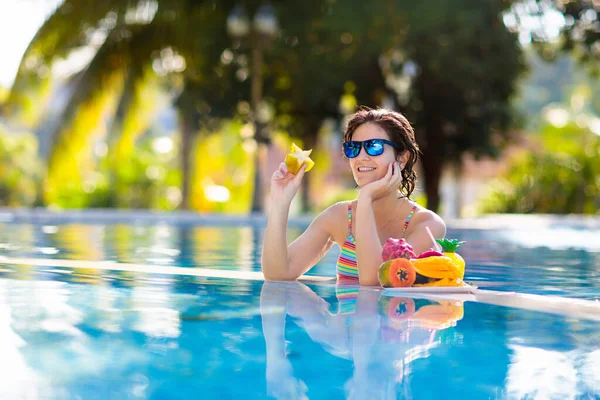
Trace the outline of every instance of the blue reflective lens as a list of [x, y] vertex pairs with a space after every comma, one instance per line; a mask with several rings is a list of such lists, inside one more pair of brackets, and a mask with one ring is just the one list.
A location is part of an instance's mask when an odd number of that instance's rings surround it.
[[382, 139], [372, 139], [364, 141], [349, 141], [343, 143], [343, 149], [344, 153], [347, 158], [353, 158], [357, 157], [360, 153], [362, 147], [364, 147], [366, 152], [370, 156], [378, 156], [382, 154], [384, 150], [384, 144], [387, 144], [395, 148], [399, 149], [400, 147], [396, 144], [388, 140]]

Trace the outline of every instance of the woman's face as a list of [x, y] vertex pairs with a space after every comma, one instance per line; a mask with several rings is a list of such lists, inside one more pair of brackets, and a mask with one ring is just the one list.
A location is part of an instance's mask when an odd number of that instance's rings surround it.
[[[384, 144], [384, 150], [382, 154], [378, 156], [372, 156], [368, 155], [363, 146], [357, 157], [349, 159], [350, 166], [355, 180], [358, 186], [361, 187], [371, 182], [376, 181], [384, 177], [387, 172], [388, 165], [395, 161], [395, 153], [394, 148], [387, 144]], [[365, 141], [371, 139], [380, 139], [391, 140], [386, 132], [376, 124], [370, 123], [366, 123], [359, 126], [354, 132], [351, 141]]]

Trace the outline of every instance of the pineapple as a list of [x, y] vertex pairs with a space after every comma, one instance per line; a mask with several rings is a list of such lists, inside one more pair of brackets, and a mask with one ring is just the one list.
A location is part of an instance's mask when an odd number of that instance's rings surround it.
[[444, 256], [449, 257], [456, 265], [460, 273], [460, 278], [464, 278], [465, 266], [465, 262], [463, 258], [455, 251], [462, 245], [466, 242], [462, 241], [459, 242], [457, 239], [449, 239], [445, 238], [443, 239], [436, 239], [437, 243], [441, 246], [443, 250]]

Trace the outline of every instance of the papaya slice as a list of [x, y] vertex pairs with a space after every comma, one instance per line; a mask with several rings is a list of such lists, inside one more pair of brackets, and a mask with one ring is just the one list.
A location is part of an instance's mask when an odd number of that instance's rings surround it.
[[409, 287], [416, 281], [416, 273], [415, 269], [410, 261], [404, 258], [396, 258], [385, 262], [380, 265], [378, 273], [380, 283], [384, 287]]
[[293, 143], [289, 154], [286, 155], [285, 162], [288, 169], [292, 174], [297, 174], [302, 166], [303, 164], [307, 164], [305, 172], [310, 171], [314, 166], [314, 161], [309, 157], [313, 149], [307, 150], [303, 150], [295, 144]]
[[409, 298], [393, 297], [389, 303], [387, 309], [387, 316], [391, 319], [397, 321], [403, 321], [408, 319], [414, 314], [415, 310], [415, 303], [413, 299]]

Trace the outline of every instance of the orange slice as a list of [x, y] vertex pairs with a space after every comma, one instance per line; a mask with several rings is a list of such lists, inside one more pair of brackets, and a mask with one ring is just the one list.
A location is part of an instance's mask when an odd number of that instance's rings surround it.
[[306, 172], [310, 171], [313, 167], [315, 163], [310, 157], [312, 150], [303, 150], [293, 143], [289, 154], [286, 155], [285, 162], [289, 171], [294, 174], [297, 174], [303, 164], [307, 164]]

